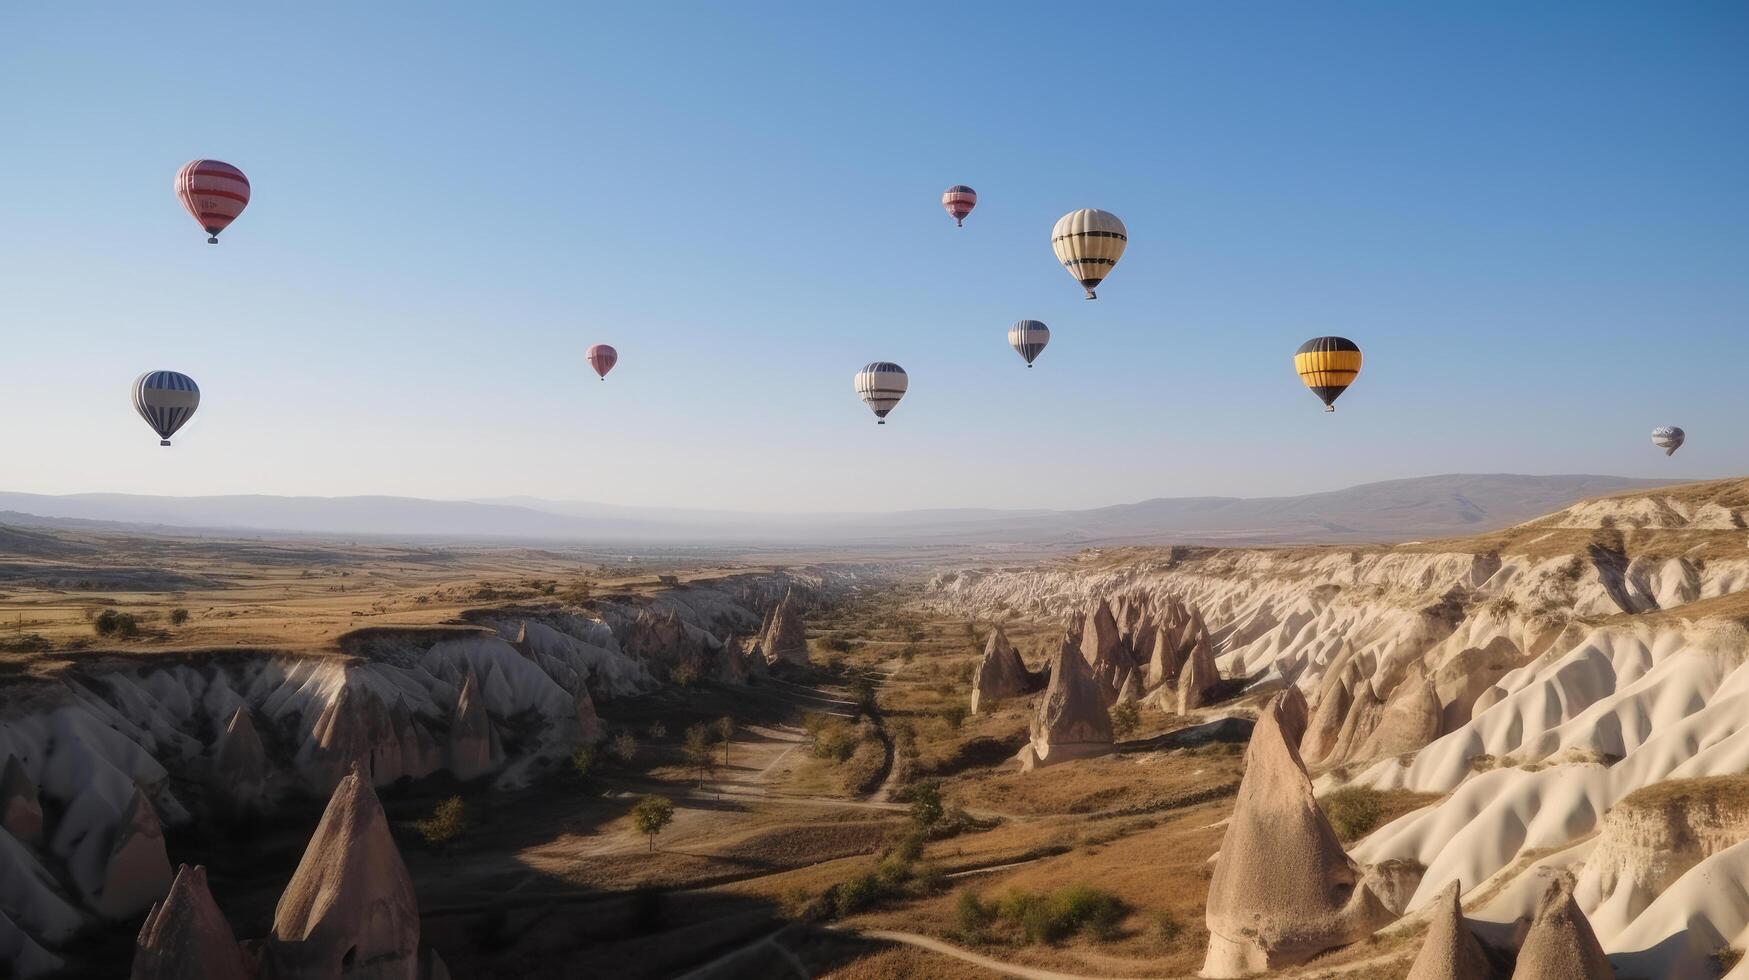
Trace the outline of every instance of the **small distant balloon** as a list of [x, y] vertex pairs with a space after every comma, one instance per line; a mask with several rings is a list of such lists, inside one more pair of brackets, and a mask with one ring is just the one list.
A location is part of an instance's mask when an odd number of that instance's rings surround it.
[[1303, 383], [1324, 402], [1326, 412], [1334, 412], [1334, 402], [1356, 378], [1363, 362], [1359, 346], [1344, 337], [1327, 336], [1309, 340], [1298, 349], [1294, 358], [1295, 368]]
[[871, 362], [863, 367], [856, 375], [854, 380], [855, 390], [861, 399], [877, 416], [877, 424], [885, 424], [886, 416], [898, 403], [908, 389], [908, 377], [903, 368], [893, 362]]
[[1034, 361], [1045, 348], [1050, 338], [1049, 328], [1042, 322], [1035, 320], [1020, 320], [1011, 326], [1008, 332], [1008, 343], [1021, 355], [1030, 370]]
[[963, 226], [963, 220], [976, 206], [977, 196], [973, 188], [965, 185], [953, 185], [942, 194], [942, 206], [956, 221], [956, 226]]
[[587, 360], [603, 382], [618, 360], [617, 351], [612, 346], [604, 344], [594, 344], [587, 350]]
[[1065, 214], [1056, 224], [1052, 233], [1052, 246], [1058, 260], [1083, 287], [1089, 300], [1097, 299], [1095, 289], [1111, 271], [1127, 247], [1127, 230], [1121, 220], [1109, 212], [1095, 209], [1082, 209]]
[[1653, 444], [1666, 450], [1666, 455], [1670, 456], [1683, 445], [1685, 438], [1684, 430], [1679, 427], [1671, 426], [1659, 426], [1652, 431], [1651, 437]]
[[174, 185], [177, 196], [186, 209], [209, 235], [208, 243], [217, 244], [219, 234], [242, 213], [250, 199], [250, 185], [248, 179], [238, 167], [217, 160], [197, 159], [185, 164], [177, 173]]
[[133, 386], [133, 402], [136, 410], [161, 438], [160, 446], [171, 446], [170, 437], [192, 417], [200, 401], [199, 388], [192, 379], [178, 372], [161, 370], [146, 372], [137, 378]]

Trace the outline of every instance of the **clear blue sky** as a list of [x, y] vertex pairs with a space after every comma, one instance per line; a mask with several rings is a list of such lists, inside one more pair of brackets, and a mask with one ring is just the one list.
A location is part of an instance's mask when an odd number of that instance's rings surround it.
[[[400, 494], [448, 498], [517, 494], [624, 503], [809, 510], [946, 506], [1091, 506], [1165, 495], [1290, 493], [1453, 470], [1703, 476], [1744, 473], [1749, 443], [1749, 6], [1741, 3], [1389, 3], [904, 4], [284, 5], [9, 4], [0, 15], [0, 353], [7, 375], [0, 488], [44, 492]], [[1128, 223], [1130, 249], [1092, 304], [1054, 261], [1047, 238], [1055, 218], [1076, 207], [1108, 208]], [[171, 193], [176, 167], [197, 155], [234, 162], [252, 177], [254, 202], [214, 248]], [[155, 367], [188, 372], [204, 391], [199, 415], [165, 451], [129, 407], [129, 381]], [[1348, 335], [1365, 349], [1366, 369], [1331, 417], [1295, 379], [1290, 355], [1308, 336]], [[904, 364], [912, 390], [883, 428], [853, 396], [852, 373], [874, 358]], [[1023, 316], [1047, 321], [1054, 339], [1032, 372], [1005, 346], [1005, 327]], [[979, 190], [978, 210], [957, 231], [937, 200], [956, 181]], [[606, 385], [589, 374], [582, 352], [597, 340], [615, 344], [622, 361]], [[1660, 422], [1686, 426], [1691, 444], [1668, 460], [1647, 439]]]

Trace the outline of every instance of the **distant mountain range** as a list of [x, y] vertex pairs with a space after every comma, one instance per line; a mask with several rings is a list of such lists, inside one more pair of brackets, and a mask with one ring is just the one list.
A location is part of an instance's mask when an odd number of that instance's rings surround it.
[[296, 497], [257, 495], [170, 497], [117, 494], [48, 495], [0, 493], [0, 524], [108, 526], [136, 530], [270, 533], [406, 539], [605, 544], [942, 546], [951, 545], [1073, 547], [1101, 544], [1243, 544], [1392, 541], [1473, 533], [1516, 524], [1599, 494], [1663, 485], [1665, 481], [1586, 475], [1457, 474], [1372, 483], [1336, 491], [1287, 497], [1169, 497], [1089, 510], [938, 509], [875, 513], [770, 514], [619, 506], [518, 497], [468, 501], [444, 501], [390, 496]]

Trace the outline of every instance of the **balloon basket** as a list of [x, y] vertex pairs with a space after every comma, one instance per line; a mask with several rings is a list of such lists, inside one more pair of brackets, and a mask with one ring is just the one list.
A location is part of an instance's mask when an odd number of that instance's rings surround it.
[[1335, 409], [1333, 405], [1326, 405], [1324, 411], [1327, 413], [1334, 413]]
[[216, 236], [213, 236], [208, 238], [207, 242], [214, 245], [219, 244], [218, 240]]
[[162, 447], [167, 447], [171, 446], [171, 442], [168, 440], [161, 440], [160, 445]]

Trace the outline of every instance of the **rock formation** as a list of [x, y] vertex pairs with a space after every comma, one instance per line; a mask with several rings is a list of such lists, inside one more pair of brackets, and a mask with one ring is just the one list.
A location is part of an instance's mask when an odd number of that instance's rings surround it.
[[448, 747], [448, 767], [458, 780], [468, 781], [493, 771], [502, 759], [497, 733], [491, 721], [480, 693], [480, 683], [471, 667], [465, 674], [451, 719]]
[[154, 904], [137, 937], [131, 980], [248, 980], [252, 975], [230, 926], [209, 891], [204, 867], [181, 865], [164, 901]]
[[1191, 628], [1200, 634], [1191, 647], [1181, 669], [1176, 686], [1178, 711], [1184, 714], [1209, 704], [1221, 678], [1205, 628], [1197, 630], [1201, 625], [1200, 616], [1196, 616]]
[[268, 776], [267, 757], [247, 706], [239, 705], [233, 713], [225, 729], [215, 744], [210, 782], [217, 795], [235, 809], [244, 810], [259, 806], [263, 800]]
[[1246, 768], [1210, 884], [1206, 918], [1211, 935], [1202, 975], [1206, 977], [1238, 977], [1301, 963], [1323, 951], [1360, 940], [1393, 918], [1370, 889], [1361, 885], [1361, 868], [1348, 858], [1317, 802], [1297, 748], [1307, 717], [1303, 696], [1291, 687], [1273, 699], [1260, 716], [1246, 751]]
[[1612, 980], [1614, 973], [1592, 928], [1573, 896], [1574, 880], [1570, 874], [1563, 873], [1556, 876], [1539, 902], [1534, 918], [1520, 948], [1512, 980]]
[[166, 893], [173, 879], [164, 843], [162, 826], [152, 805], [143, 793], [136, 788], [124, 813], [124, 819], [112, 837], [102, 882], [92, 905], [101, 916], [112, 919], [126, 918], [148, 908]]
[[1025, 694], [1030, 687], [1031, 677], [1019, 655], [999, 625], [989, 637], [983, 659], [976, 668], [972, 686], [971, 709], [973, 713], [988, 709], [995, 702]]
[[1492, 967], [1481, 945], [1464, 921], [1460, 900], [1460, 884], [1454, 881], [1434, 899], [1427, 932], [1422, 947], [1405, 980], [1487, 980], [1492, 974]]
[[1172, 644], [1168, 631], [1163, 628], [1155, 632], [1151, 652], [1145, 664], [1145, 685], [1150, 691], [1164, 685], [1175, 686], [1182, 665]]
[[1115, 702], [1124, 674], [1133, 669], [1134, 664], [1122, 644], [1118, 625], [1109, 604], [1101, 598], [1084, 618], [1079, 650], [1097, 680], [1107, 706]]
[[0, 824], [18, 840], [32, 844], [41, 843], [43, 827], [43, 812], [38, 789], [15, 756], [8, 754], [0, 781]]
[[1017, 755], [1023, 772], [1063, 761], [1106, 754], [1112, 750], [1113, 733], [1104, 693], [1090, 666], [1079, 650], [1066, 639], [1051, 663], [1049, 685], [1040, 699], [1031, 726], [1031, 740]]
[[1116, 703], [1139, 703], [1142, 698], [1141, 679], [1143, 672], [1139, 667], [1127, 672], [1119, 686], [1118, 694], [1116, 699]]
[[658, 674], [671, 672], [686, 664], [700, 677], [711, 674], [704, 649], [693, 637], [675, 609], [669, 606], [641, 608], [620, 640], [625, 651], [658, 668]]
[[786, 593], [783, 599], [772, 611], [760, 639], [760, 647], [769, 663], [785, 662], [802, 665], [810, 664], [808, 645], [796, 599], [793, 590]]
[[392, 837], [382, 808], [369, 782], [355, 770], [340, 781], [291, 880], [280, 899], [266, 947], [265, 976], [271, 980], [329, 980], [343, 976], [379, 980], [414, 980], [418, 973], [419, 918], [413, 886]]

